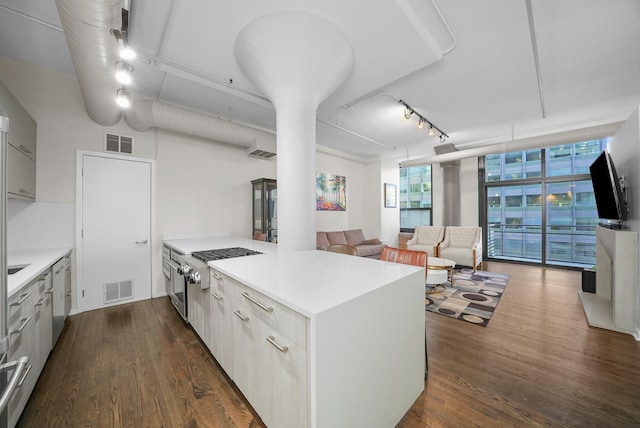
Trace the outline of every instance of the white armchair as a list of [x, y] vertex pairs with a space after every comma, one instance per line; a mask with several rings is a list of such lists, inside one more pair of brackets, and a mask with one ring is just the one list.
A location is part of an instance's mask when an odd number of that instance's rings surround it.
[[421, 251], [426, 252], [431, 257], [438, 257], [438, 246], [444, 237], [445, 231], [445, 227], [441, 226], [416, 226], [413, 238], [406, 242], [407, 250]]
[[475, 272], [478, 266], [482, 267], [482, 227], [462, 227], [446, 226], [444, 241], [439, 245], [439, 257], [453, 260], [457, 264], [467, 266], [472, 266]]

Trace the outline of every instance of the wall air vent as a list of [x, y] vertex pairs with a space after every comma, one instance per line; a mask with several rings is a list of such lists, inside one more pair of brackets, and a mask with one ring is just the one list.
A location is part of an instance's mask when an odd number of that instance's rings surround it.
[[126, 281], [107, 283], [103, 284], [103, 291], [104, 303], [111, 303], [116, 301], [120, 301], [129, 299], [133, 297], [133, 280], [124, 280]]
[[248, 156], [263, 159], [273, 159], [276, 155], [276, 140], [275, 135], [256, 135], [255, 139], [254, 139], [250, 145], [246, 150]]
[[266, 159], [270, 159], [275, 156], [276, 156], [276, 153], [266, 151], [257, 149], [253, 150], [251, 150], [247, 152], [249, 156], [259, 158]]
[[123, 136], [109, 133], [105, 133], [105, 147], [107, 152], [121, 153], [126, 154], [132, 154], [133, 150], [133, 137], [127, 136]]

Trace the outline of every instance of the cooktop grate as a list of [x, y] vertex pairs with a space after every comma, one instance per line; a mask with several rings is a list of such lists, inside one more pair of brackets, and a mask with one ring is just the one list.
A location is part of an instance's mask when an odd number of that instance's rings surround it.
[[203, 261], [208, 262], [208, 261], [226, 259], [247, 256], [253, 255], [262, 254], [261, 252], [244, 248], [238, 247], [227, 248], [210, 250], [192, 252], [191, 255]]

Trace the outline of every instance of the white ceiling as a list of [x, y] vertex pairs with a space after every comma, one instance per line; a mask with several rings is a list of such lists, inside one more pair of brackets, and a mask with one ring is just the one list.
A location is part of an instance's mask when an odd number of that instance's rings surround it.
[[[354, 47], [354, 71], [345, 83], [318, 108], [317, 143], [364, 158], [380, 155], [405, 159], [431, 155], [440, 140], [417, 128], [417, 120], [404, 120], [398, 98], [403, 100], [449, 135], [448, 141], [459, 149], [623, 120], [640, 104], [640, 2], [636, 0], [531, 0], [545, 107], [543, 115], [525, 0], [363, 0], [302, 2], [298, 0], [251, 0], [233, 1], [207, 0], [132, 0], [129, 43], [138, 51], [131, 90], [147, 98], [158, 99], [268, 129], [275, 129], [275, 111], [269, 102], [241, 72], [235, 60], [233, 48], [236, 36], [252, 20], [272, 11], [297, 10], [319, 15], [339, 27]], [[73, 68], [54, 0], [0, 0], [0, 55], [72, 74]]]

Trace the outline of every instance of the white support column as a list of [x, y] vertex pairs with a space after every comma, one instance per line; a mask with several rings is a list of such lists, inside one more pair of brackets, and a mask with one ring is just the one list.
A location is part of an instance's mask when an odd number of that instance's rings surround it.
[[315, 174], [316, 170], [315, 154], [316, 136], [315, 120], [318, 105], [346, 79], [353, 67], [353, 55], [351, 47], [343, 33], [332, 24], [318, 17], [300, 12], [279, 12], [260, 17], [246, 26], [236, 38], [235, 55], [240, 67], [247, 76], [271, 101], [276, 108], [277, 122], [278, 235], [278, 246], [284, 250], [308, 250], [316, 248]]

